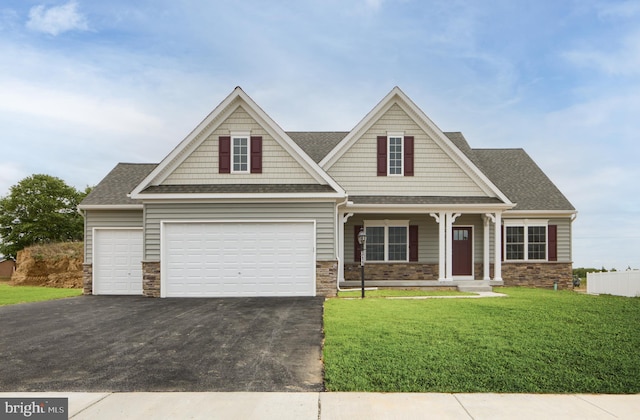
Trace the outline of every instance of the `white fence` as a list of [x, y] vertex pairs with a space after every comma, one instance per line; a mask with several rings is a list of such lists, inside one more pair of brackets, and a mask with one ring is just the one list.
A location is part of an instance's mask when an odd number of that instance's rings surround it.
[[587, 293], [592, 294], [606, 294], [630, 297], [640, 297], [640, 271], [634, 270], [635, 271], [613, 272], [591, 273], [587, 273]]

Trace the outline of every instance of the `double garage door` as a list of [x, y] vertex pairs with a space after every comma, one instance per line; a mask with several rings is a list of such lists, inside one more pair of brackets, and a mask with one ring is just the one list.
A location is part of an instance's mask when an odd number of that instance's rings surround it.
[[315, 296], [315, 224], [311, 222], [259, 222], [183, 222], [164, 222], [162, 230], [162, 272], [161, 297], [279, 296]]
[[[311, 222], [245, 222], [229, 223], [207, 222], [166, 222], [162, 224], [161, 244], [162, 266], [161, 297], [224, 297], [247, 296], [315, 296], [315, 224]], [[143, 229], [95, 229], [94, 243], [93, 294], [142, 294], [142, 279], [141, 262], [143, 258]]]

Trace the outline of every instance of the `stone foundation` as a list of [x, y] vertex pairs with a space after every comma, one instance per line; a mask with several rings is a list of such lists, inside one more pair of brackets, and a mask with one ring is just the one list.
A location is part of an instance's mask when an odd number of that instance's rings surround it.
[[521, 286], [545, 288], [553, 289], [555, 281], [558, 283], [558, 289], [573, 289], [572, 278], [572, 263], [540, 262], [542, 263], [502, 263], [502, 276], [505, 286]]
[[[502, 263], [502, 276], [505, 286], [523, 286], [545, 288], [553, 288], [557, 280], [559, 289], [572, 289], [572, 263], [540, 262], [542, 263]], [[378, 281], [405, 281], [438, 280], [439, 273], [438, 264], [404, 263], [370, 263], [365, 265], [365, 276], [367, 280]], [[360, 263], [346, 263], [344, 270], [345, 281], [361, 281]], [[474, 280], [484, 280], [483, 263], [474, 263]], [[490, 264], [490, 278], [494, 278], [494, 265]]]
[[88, 264], [87, 263], [83, 264], [83, 295], [91, 295], [93, 294], [92, 285], [92, 264]]
[[334, 297], [337, 293], [337, 284], [338, 262], [334, 260], [335, 261], [316, 261], [316, 296]]
[[143, 295], [147, 297], [160, 297], [160, 262], [142, 261], [143, 281]]
[[[404, 263], [369, 263], [365, 265], [365, 275], [366, 279], [375, 281], [380, 280], [438, 280], [439, 272], [438, 264]], [[361, 268], [359, 263], [345, 263], [344, 272], [345, 281], [361, 281]]]

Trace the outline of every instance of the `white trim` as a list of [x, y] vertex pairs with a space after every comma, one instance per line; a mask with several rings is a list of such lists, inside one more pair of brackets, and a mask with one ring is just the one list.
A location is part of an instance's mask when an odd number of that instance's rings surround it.
[[78, 210], [136, 210], [142, 210], [144, 206], [141, 204], [131, 204], [129, 205], [78, 205]]
[[400, 88], [396, 86], [370, 111], [338, 145], [321, 160], [320, 166], [328, 171], [360, 137], [367, 130], [393, 105], [396, 104], [409, 114], [414, 116], [414, 122], [438, 144], [443, 151], [453, 159], [466, 174], [470, 176], [487, 195], [497, 197], [511, 207], [515, 206], [501, 190], [456, 146]]
[[[502, 244], [504, 251], [504, 262], [545, 262], [549, 261], [549, 229], [548, 231], [549, 220], [541, 219], [503, 219], [504, 239], [504, 244]], [[529, 259], [528, 240], [528, 227], [545, 227], [545, 259]], [[523, 234], [524, 238], [523, 247], [523, 251], [524, 259], [508, 259], [507, 252], [507, 237], [506, 228], [508, 227], [523, 227]]]
[[[453, 245], [453, 231], [457, 228], [471, 228], [471, 271], [472, 271], [471, 275], [465, 275], [461, 276], [452, 274], [453, 281], [460, 280], [475, 280], [475, 235], [474, 233], [475, 229], [475, 225], [452, 225], [452, 230], [451, 241]], [[452, 260], [453, 258], [453, 252], [452, 254]], [[452, 269], [453, 271], [453, 264]]]
[[[337, 183], [297, 145], [244, 91], [240, 87], [236, 87], [218, 106], [173, 149], [148, 176], [134, 188], [129, 197], [136, 199], [145, 199], [150, 197], [139, 194], [150, 185], [160, 185], [178, 165], [182, 163], [210, 134], [214, 132], [225, 119], [241, 105], [245, 105], [244, 110], [279, 144], [320, 184], [326, 184], [332, 187], [342, 197], [346, 196], [344, 189]], [[179, 199], [183, 197], [172, 196]]]
[[167, 280], [166, 276], [167, 274], [166, 259], [167, 245], [165, 239], [165, 226], [168, 224], [192, 224], [196, 223], [213, 224], [256, 223], [280, 223], [284, 224], [287, 223], [312, 224], [313, 233], [313, 250], [312, 254], [313, 278], [313, 296], [317, 295], [317, 271], [316, 267], [317, 257], [317, 223], [315, 219], [292, 219], [289, 218], [285, 219], [200, 219], [196, 220], [192, 219], [183, 219], [160, 220], [160, 262], [161, 266], [160, 273], [160, 298], [166, 298]]
[[[116, 230], [120, 231], [129, 230], [143, 231], [142, 246], [142, 259], [140, 262], [141, 266], [144, 259], [144, 250], [145, 246], [144, 229], [143, 227], [94, 227], [90, 230], [92, 231], [91, 242], [91, 261], [92, 271], [91, 275], [92, 289], [92, 295], [99, 295], [96, 292], [96, 281], [95, 277], [96, 273], [95, 267], [96, 261], [96, 239], [97, 235], [95, 234], [99, 231]], [[143, 284], [143, 294], [144, 292], [144, 282]]]
[[[387, 136], [386, 146], [387, 150], [387, 176], [394, 177], [400, 177], [404, 176], [404, 170], [405, 164], [404, 160], [405, 150], [405, 144], [404, 133], [399, 134], [397, 133], [388, 133]], [[398, 137], [400, 140], [400, 149], [401, 147], [400, 156], [400, 172], [396, 174], [391, 174], [391, 138], [397, 139]]]
[[144, 194], [140, 196], [146, 202], [149, 200], [163, 200], [167, 202], [175, 202], [175, 200], [244, 200], [263, 199], [267, 201], [273, 201], [279, 199], [291, 200], [300, 199], [316, 199], [313, 201], [333, 201], [336, 199], [344, 198], [344, 195], [337, 193], [265, 193], [261, 194], [255, 193], [226, 193], [222, 194], [208, 193], [187, 193], [171, 194], [167, 193], [157, 194]]
[[[369, 227], [384, 227], [384, 260], [365, 260], [369, 263], [396, 263], [409, 262], [409, 220], [370, 219], [372, 220], [364, 220], [363, 224], [365, 231]], [[389, 243], [389, 227], [402, 227], [406, 228], [406, 248], [405, 250], [406, 260], [390, 260], [388, 247]]]
[[[231, 150], [230, 157], [230, 172], [234, 174], [247, 174], [251, 173], [251, 137], [250, 132], [231, 132], [231, 142], [230, 146]], [[242, 140], [242, 139], [246, 140], [246, 147], [247, 151], [246, 156], [246, 170], [235, 170], [235, 146], [234, 141], [237, 140]]]

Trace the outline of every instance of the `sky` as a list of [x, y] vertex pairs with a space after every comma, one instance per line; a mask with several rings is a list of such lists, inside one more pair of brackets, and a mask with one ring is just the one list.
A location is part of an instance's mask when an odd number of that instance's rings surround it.
[[524, 148], [579, 211], [573, 226], [573, 267], [640, 268], [640, 1], [617, 0], [271, 0], [137, 0], [2, 0], [0, 10], [0, 197], [24, 177], [39, 173], [56, 176], [79, 189], [97, 184], [118, 162], [159, 162], [238, 85], [286, 131], [349, 131], [395, 86], [399, 86], [443, 131], [462, 131], [473, 148]]

